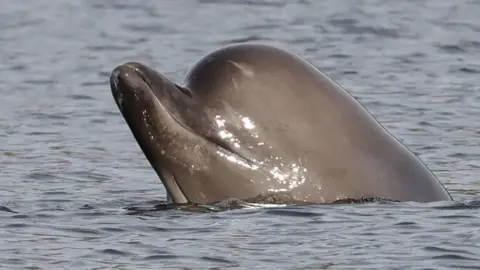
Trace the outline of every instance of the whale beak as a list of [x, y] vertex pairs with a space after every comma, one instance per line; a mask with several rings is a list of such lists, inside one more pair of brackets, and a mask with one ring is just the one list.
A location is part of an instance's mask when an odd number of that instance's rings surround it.
[[134, 98], [138, 100], [139, 97], [137, 92], [147, 90], [153, 92], [150, 88], [149, 83], [144, 74], [143, 69], [141, 64], [133, 62], [128, 63], [124, 64], [117, 67], [112, 71], [110, 78], [110, 84], [112, 92], [113, 97], [119, 108], [122, 113], [124, 112], [124, 108], [125, 96], [125, 91], [130, 91]]
[[169, 105], [170, 91], [175, 91], [164, 77], [147, 67], [135, 62], [129, 62], [115, 68], [112, 72], [110, 78], [110, 84], [113, 97], [121, 113], [125, 119], [139, 145], [160, 177], [167, 191], [167, 198], [177, 203], [188, 203], [188, 201], [176, 180], [174, 172], [170, 170], [165, 161], [168, 154], [162, 147], [163, 139], [167, 136], [164, 132], [170, 128], [178, 126], [178, 123], [174, 121], [165, 106], [165, 104]]

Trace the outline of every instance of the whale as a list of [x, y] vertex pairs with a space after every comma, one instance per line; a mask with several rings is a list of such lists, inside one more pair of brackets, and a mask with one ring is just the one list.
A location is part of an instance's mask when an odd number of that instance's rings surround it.
[[242, 200], [270, 194], [288, 195], [293, 201], [311, 203], [330, 203], [347, 199], [374, 198], [399, 201], [428, 202], [453, 199], [442, 184], [420, 159], [381, 125], [350, 93], [308, 61], [288, 50], [266, 44], [240, 43], [222, 47], [203, 56], [186, 74], [183, 82], [178, 83], [145, 64], [137, 62], [127, 62], [114, 68], [109, 79], [113, 98], [140, 148], [162, 182], [171, 201], [175, 203], [212, 203], [233, 198]]

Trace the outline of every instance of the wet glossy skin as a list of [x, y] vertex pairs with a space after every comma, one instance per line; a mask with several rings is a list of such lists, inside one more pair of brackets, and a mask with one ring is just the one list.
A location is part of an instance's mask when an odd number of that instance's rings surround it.
[[241, 44], [226, 47], [207, 55], [190, 70], [182, 86], [178, 86], [157, 72], [139, 63], [128, 63], [114, 69], [111, 78], [112, 93], [135, 138], [163, 182], [173, 201], [183, 203], [187, 201], [205, 203], [231, 198], [246, 199], [270, 192], [283, 192], [289, 194], [296, 200], [317, 203], [329, 202], [346, 198], [375, 197], [397, 200], [422, 201], [451, 200], [449, 195], [435, 177], [420, 160], [394, 138], [347, 92], [309, 63], [292, 53], [265, 45]]

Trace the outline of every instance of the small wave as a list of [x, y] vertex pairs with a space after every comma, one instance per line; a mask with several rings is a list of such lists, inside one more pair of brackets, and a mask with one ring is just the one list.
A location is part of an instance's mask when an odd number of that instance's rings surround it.
[[[196, 203], [178, 204], [166, 201], [163, 201], [153, 205], [130, 206], [125, 208], [128, 215], [148, 215], [155, 212], [170, 211], [182, 211], [202, 213], [219, 212], [240, 209], [248, 209], [281, 208], [292, 206], [318, 205], [321, 203], [314, 203], [295, 200], [290, 194], [278, 193], [273, 194], [262, 194], [256, 197], [247, 200], [231, 199], [224, 200], [210, 204], [200, 204]], [[367, 197], [363, 197], [358, 199], [348, 198], [340, 199], [324, 205], [353, 204], [360, 204], [386, 202], [398, 202], [398, 201], [379, 198]]]

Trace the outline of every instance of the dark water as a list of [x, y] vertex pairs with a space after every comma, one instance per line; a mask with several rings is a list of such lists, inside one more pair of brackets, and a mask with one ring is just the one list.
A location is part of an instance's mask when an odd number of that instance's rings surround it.
[[[0, 187], [0, 269], [163, 269], [167, 268], [312, 269], [480, 269], [480, 120], [480, 1], [458, 0], [403, 1], [391, 0], [368, 1], [206, 0], [165, 1], [53, 0], [2, 0], [0, 12]], [[366, 204], [275, 207], [252, 207], [230, 211], [201, 213], [178, 209], [137, 213], [128, 209], [151, 209], [166, 198], [164, 188], [140, 151], [111, 97], [108, 81], [109, 74], [116, 65], [129, 60], [143, 61], [179, 82], [200, 56], [223, 45], [241, 41], [265, 42], [290, 49], [312, 62], [350, 91], [397, 137], [419, 155], [451, 192], [457, 202], [424, 204], [383, 202]]]

